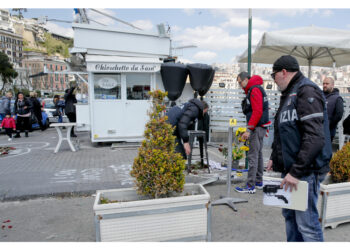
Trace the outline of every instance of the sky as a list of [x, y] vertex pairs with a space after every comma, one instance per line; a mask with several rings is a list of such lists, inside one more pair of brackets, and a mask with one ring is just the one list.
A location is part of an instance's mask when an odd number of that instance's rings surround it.
[[88, 18], [112, 27], [127, 29], [133, 29], [126, 25], [92, 11], [93, 8], [132, 24], [145, 31], [157, 33], [157, 25], [163, 23], [168, 31], [169, 28], [173, 48], [192, 45], [190, 48], [172, 50], [174, 55], [178, 56], [179, 60], [185, 63], [234, 63], [239, 56], [248, 48], [248, 8], [252, 8], [252, 45], [257, 45], [264, 32], [278, 30], [315, 25], [315, 26], [350, 30], [350, 4], [346, 5], [340, 1], [334, 0], [326, 6], [314, 1], [306, 1], [293, 0], [294, 6], [287, 5], [281, 1], [249, 1], [249, 5], [240, 5], [223, 3], [219, 0], [213, 1], [173, 1], [172, 5], [163, 4], [167, 1], [135, 0], [126, 4], [119, 1], [112, 4], [103, 0], [97, 2], [83, 1], [73, 2], [78, 6], [73, 6], [69, 1], [59, 1], [60, 5], [55, 6], [47, 5], [47, 1], [36, 1], [28, 7], [26, 0], [21, 4], [16, 2], [16, 6], [5, 6], [10, 10], [14, 8], [25, 7], [28, 11], [23, 13], [25, 18], [42, 17], [47, 16], [48, 20], [46, 26], [50, 31], [67, 36], [73, 37], [74, 33], [69, 23], [50, 21], [50, 19], [57, 19], [67, 21], [73, 21], [74, 15], [73, 7], [83, 6], [87, 10]]

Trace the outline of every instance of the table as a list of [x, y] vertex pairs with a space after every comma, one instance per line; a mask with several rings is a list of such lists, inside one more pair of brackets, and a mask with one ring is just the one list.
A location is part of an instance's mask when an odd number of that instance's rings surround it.
[[[49, 125], [51, 126], [49, 127], [55, 127], [56, 130], [58, 134], [58, 143], [54, 151], [54, 153], [56, 153], [58, 152], [60, 147], [63, 140], [66, 140], [68, 143], [70, 147], [73, 152], [76, 152], [76, 150], [71, 140], [71, 133], [72, 127], [77, 125], [77, 123], [54, 123]], [[65, 127], [67, 128], [67, 133], [65, 138], [63, 137], [63, 133], [62, 128]]]

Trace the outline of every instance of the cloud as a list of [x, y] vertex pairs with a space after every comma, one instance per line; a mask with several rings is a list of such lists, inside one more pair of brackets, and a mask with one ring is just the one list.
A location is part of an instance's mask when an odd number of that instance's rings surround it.
[[217, 57], [217, 54], [215, 52], [209, 51], [199, 51], [201, 52], [197, 52], [193, 57], [194, 59], [199, 60], [211, 60]]
[[185, 64], [193, 64], [194, 62], [192, 60], [184, 58], [179, 57], [177, 60], [177, 62], [179, 62]]
[[[181, 33], [174, 34], [173, 40], [181, 45], [196, 45], [200, 49], [206, 49], [210, 50], [217, 51], [224, 49], [228, 49], [247, 48], [248, 34], [246, 33], [235, 36], [231, 35], [227, 30], [221, 27], [213, 26], [199, 26], [194, 28], [188, 28], [184, 29]], [[261, 37], [264, 31], [260, 30], [252, 29], [252, 44], [257, 44]]]
[[74, 34], [73, 29], [69, 27], [70, 28], [63, 27], [51, 22], [47, 22], [47, 24], [43, 26], [51, 32], [51, 33], [55, 33], [60, 35], [69, 37], [73, 38]]
[[149, 31], [153, 29], [154, 27], [151, 21], [149, 20], [137, 20], [130, 23], [134, 24], [133, 25], [145, 31]]
[[[221, 24], [221, 26], [225, 28], [230, 27], [248, 27], [248, 17], [232, 17], [227, 21]], [[259, 28], [266, 29], [271, 27], [271, 23], [268, 21], [260, 19], [262, 18], [256, 17], [253, 20], [252, 18], [252, 22], [254, 26], [254, 27]]]
[[333, 16], [334, 12], [330, 10], [326, 10], [322, 11], [322, 14], [320, 14], [324, 17], [328, 17]]
[[332, 10], [328, 9], [320, 9], [300, 8], [295, 9], [289, 8], [285, 8], [287, 9], [253, 9], [253, 17], [254, 15], [261, 16], [274, 16], [278, 15], [290, 17], [300, 16], [305, 15], [309, 16], [320, 15], [324, 17], [328, 17], [334, 14]]
[[194, 13], [195, 15], [196, 10], [194, 9], [185, 8], [184, 10], [183, 8], [183, 12], [189, 16], [193, 15]]

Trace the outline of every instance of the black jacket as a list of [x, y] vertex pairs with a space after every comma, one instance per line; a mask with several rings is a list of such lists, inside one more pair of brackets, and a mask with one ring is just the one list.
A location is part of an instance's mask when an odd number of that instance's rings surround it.
[[[294, 163], [287, 170], [284, 164], [285, 160], [280, 136], [281, 131], [279, 131], [281, 119], [281, 112], [285, 104], [290, 105], [285, 101], [290, 100], [290, 96], [295, 85], [300, 83], [305, 78], [300, 71], [293, 77], [286, 90], [282, 92], [279, 108], [275, 117], [274, 132], [274, 141], [272, 147], [272, 153], [270, 158], [273, 162], [273, 170], [281, 172], [288, 173], [297, 178], [307, 175], [313, 170], [313, 163], [322, 150], [325, 145], [325, 129], [323, 116], [310, 119], [302, 119], [304, 118], [325, 112], [325, 101], [321, 91], [316, 91], [314, 87], [308, 85], [300, 87], [297, 93], [297, 100], [295, 108], [297, 115], [301, 119], [297, 121], [297, 127], [301, 137], [299, 152], [297, 153], [297, 157], [293, 158]], [[286, 138], [293, 139], [292, 135], [286, 135]], [[284, 118], [288, 119], [289, 115]]]
[[76, 113], [75, 105], [73, 104], [77, 103], [77, 100], [73, 92], [75, 89], [75, 87], [71, 87], [68, 91], [64, 96], [65, 102], [65, 113], [67, 114], [72, 113]]
[[37, 118], [37, 119], [41, 121], [42, 119], [41, 109], [41, 105], [37, 98], [35, 97], [31, 97], [30, 100], [32, 105], [32, 109], [34, 114]]
[[327, 107], [328, 113], [329, 125], [332, 136], [336, 135], [335, 134], [338, 122], [341, 120], [344, 112], [343, 101], [342, 97], [339, 94], [339, 90], [335, 87], [332, 92], [328, 93], [324, 92], [325, 96], [327, 100]]
[[178, 132], [184, 143], [188, 142], [189, 140], [188, 129], [194, 122], [197, 118], [202, 120], [203, 116], [203, 111], [204, 107], [202, 102], [198, 99], [192, 99], [185, 105], [183, 113], [179, 121], [178, 120], [177, 128]]
[[[14, 105], [14, 113], [17, 114], [21, 115], [25, 115], [29, 113], [30, 113], [31, 109], [32, 109], [32, 105], [28, 98], [24, 97], [23, 101], [21, 101], [17, 98]], [[27, 108], [24, 108], [25, 107]]]

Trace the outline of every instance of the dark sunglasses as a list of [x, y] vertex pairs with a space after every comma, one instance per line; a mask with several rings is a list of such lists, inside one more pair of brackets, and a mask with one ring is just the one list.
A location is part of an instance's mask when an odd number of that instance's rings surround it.
[[276, 73], [280, 72], [281, 71], [276, 71], [275, 73], [274, 71], [271, 75], [271, 76], [273, 79], [274, 81], [275, 79], [275, 77]]

